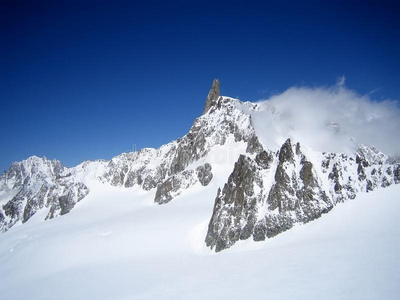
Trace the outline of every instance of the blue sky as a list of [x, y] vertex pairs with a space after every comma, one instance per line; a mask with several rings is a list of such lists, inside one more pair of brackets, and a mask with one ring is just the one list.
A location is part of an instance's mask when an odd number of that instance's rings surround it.
[[220, 78], [222, 94], [253, 101], [281, 92], [292, 86], [332, 86], [340, 76], [345, 75], [347, 86], [361, 94], [371, 93], [373, 100], [400, 99], [400, 10], [394, 1], [163, 1], [0, 1], [0, 82], [1, 118], [0, 171], [7, 169], [11, 163], [35, 155], [58, 159], [70, 167], [88, 159], [109, 158], [134, 147], [156, 147], [184, 135], [203, 110], [206, 95], [214, 78]]

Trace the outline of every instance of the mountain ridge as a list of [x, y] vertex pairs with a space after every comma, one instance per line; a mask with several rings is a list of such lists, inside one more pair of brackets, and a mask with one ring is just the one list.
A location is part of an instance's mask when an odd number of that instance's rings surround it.
[[[353, 153], [335, 153], [315, 151], [286, 135], [294, 130], [288, 126], [278, 127], [280, 112], [271, 106], [248, 102], [220, 95], [220, 82], [215, 78], [206, 100], [206, 104], [202, 115], [195, 119], [188, 133], [183, 137], [157, 148], [144, 148], [135, 152], [123, 153], [109, 160], [86, 161], [73, 168], [64, 167], [59, 161], [33, 156], [21, 162], [14, 163], [0, 178], [0, 231], [5, 231], [17, 224], [26, 223], [38, 210], [48, 210], [45, 219], [51, 219], [68, 213], [89, 194], [92, 180], [117, 187], [130, 188], [137, 186], [147, 192], [154, 193], [154, 203], [166, 204], [193, 186], [205, 187], [214, 179], [214, 168], [224, 167], [233, 171], [216, 193], [215, 204], [211, 216], [205, 242], [210, 248], [220, 251], [230, 247], [240, 240], [252, 238], [257, 241], [272, 237], [292, 227], [297, 223], [304, 223], [314, 220], [332, 209], [336, 204], [356, 197], [357, 193], [371, 191], [377, 188], [400, 183], [400, 166], [396, 160], [392, 160], [374, 147], [358, 145]], [[341, 125], [332, 121], [327, 129], [329, 133], [344, 137]], [[351, 136], [346, 138], [352, 146], [357, 144]], [[264, 117], [271, 116], [275, 123]], [[267, 115], [261, 113], [267, 110]]]

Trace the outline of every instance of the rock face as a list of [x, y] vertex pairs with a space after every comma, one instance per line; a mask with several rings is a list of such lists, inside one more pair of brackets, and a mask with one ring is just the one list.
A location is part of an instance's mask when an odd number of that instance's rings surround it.
[[206, 102], [205, 107], [203, 113], [204, 114], [213, 106], [217, 103], [217, 101], [220, 96], [220, 83], [218, 79], [214, 79], [212, 86], [206, 99]]
[[181, 194], [182, 191], [189, 188], [198, 182], [203, 186], [207, 186], [213, 178], [212, 169], [211, 164], [207, 163], [203, 165], [196, 168], [196, 170], [185, 170], [168, 178], [163, 182], [157, 186], [155, 198], [155, 202], [159, 204], [164, 204], [170, 201], [177, 196]]
[[205, 242], [210, 247], [217, 252], [231, 247], [235, 242], [252, 237], [255, 241], [265, 240], [291, 228], [297, 223], [306, 223], [318, 218], [323, 214], [328, 212], [338, 203], [355, 197], [357, 193], [371, 191], [377, 188], [387, 186], [398, 183], [398, 176], [399, 164], [390, 164], [387, 156], [372, 147], [360, 147], [354, 156], [348, 156], [344, 154], [322, 153], [316, 153], [310, 150], [302, 151], [299, 143], [293, 145], [289, 138], [276, 153], [258, 150], [258, 155], [242, 155], [236, 163], [233, 171], [223, 189], [218, 191]]
[[58, 215], [66, 214], [74, 207], [76, 203], [84, 198], [89, 193], [89, 189], [68, 172], [68, 168], [65, 168], [58, 160], [50, 160], [33, 156], [26, 160], [18, 163], [13, 163], [10, 169], [1, 176], [0, 181], [1, 192], [4, 198], [8, 199], [0, 211], [0, 231], [4, 232], [19, 221], [24, 223], [40, 209], [47, 208], [48, 212], [46, 219], [50, 219]]
[[[163, 204], [168, 202], [180, 194], [182, 190], [190, 187], [198, 182], [206, 187], [213, 178], [211, 163], [202, 162], [213, 147], [229, 144], [234, 145], [239, 142], [248, 143], [253, 152], [262, 147], [257, 138], [251, 122], [251, 116], [236, 107], [241, 104], [239, 100], [219, 96], [219, 80], [214, 80], [213, 85], [207, 98], [208, 103], [212, 103], [207, 112], [195, 120], [189, 132], [181, 138], [157, 149], [143, 149], [137, 152], [125, 153], [113, 158], [106, 166], [106, 173], [102, 176], [103, 180], [115, 186], [123, 186], [128, 188], [137, 185], [141, 186], [145, 190], [157, 189], [155, 203]], [[191, 170], [187, 167], [194, 162], [203, 163], [195, 170]], [[256, 109], [254, 104], [247, 104], [249, 110]]]
[[155, 202], [159, 204], [164, 204], [172, 200], [173, 198], [181, 193], [182, 189], [186, 189], [195, 184], [196, 182], [195, 174], [193, 170], [186, 170], [170, 177], [162, 183], [158, 185], [156, 192], [155, 198]]
[[229, 177], [228, 182], [224, 187], [221, 193], [219, 189], [215, 202], [214, 211], [210, 222], [206, 240], [207, 245], [213, 247], [218, 251], [228, 248], [240, 239], [246, 239], [251, 236], [256, 220], [257, 203], [261, 201], [258, 191], [263, 188], [263, 182], [258, 173], [260, 169], [259, 165], [254, 161], [248, 157], [241, 155], [235, 165], [233, 172]]
[[200, 166], [196, 168], [196, 170], [197, 176], [201, 184], [201, 185], [206, 186], [210, 183], [213, 177], [211, 164], [207, 163], [206, 163], [202, 166]]

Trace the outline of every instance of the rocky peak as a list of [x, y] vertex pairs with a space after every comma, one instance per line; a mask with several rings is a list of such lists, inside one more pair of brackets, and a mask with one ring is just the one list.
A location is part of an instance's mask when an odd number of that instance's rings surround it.
[[389, 164], [387, 156], [374, 147], [362, 146], [353, 154], [319, 153], [292, 141], [288, 138], [277, 153], [265, 149], [256, 155], [252, 154], [240, 157], [223, 190], [218, 192], [205, 241], [206, 245], [218, 252], [230, 247], [239, 240], [247, 239], [252, 236], [254, 241], [260, 241], [274, 236], [293, 227], [297, 223], [305, 223], [315, 220], [331, 210], [335, 205], [348, 199], [354, 199], [359, 192], [368, 192], [378, 188], [400, 183], [400, 164], [396, 163]]
[[27, 159], [20, 162], [14, 162], [11, 166], [9, 170], [4, 172], [0, 180], [0, 184], [1, 190], [6, 190], [20, 187], [29, 185], [31, 182], [35, 183], [38, 179], [43, 180], [50, 177], [56, 176], [62, 173], [65, 168], [60, 161], [53, 159], [54, 160], [49, 160], [45, 157], [32, 156]]
[[71, 176], [72, 169], [66, 168], [57, 160], [49, 160], [45, 157], [41, 158], [36, 156], [33, 156], [23, 161], [13, 163], [9, 170], [3, 173], [0, 179], [0, 190], [3, 196], [6, 200], [0, 208], [0, 233], [7, 230], [19, 221], [24, 223], [40, 209], [47, 208], [49, 211], [45, 219], [53, 218], [58, 215], [67, 213], [73, 208], [76, 203], [82, 199], [89, 193], [89, 189], [77, 177]]
[[203, 113], [204, 114], [213, 106], [216, 104], [218, 99], [220, 95], [220, 83], [218, 79], [214, 79], [212, 85], [212, 86], [206, 99], [206, 104]]
[[[288, 138], [282, 146], [279, 152], [279, 161], [280, 163], [289, 162], [293, 162], [294, 156], [293, 149], [292, 151], [292, 146], [290, 138]], [[299, 148], [298, 146], [297, 148]], [[298, 152], [297, 150], [296, 152]]]
[[255, 161], [249, 157], [241, 154], [239, 158], [235, 164], [234, 169], [222, 191], [219, 190], [215, 201], [213, 214], [209, 223], [207, 235], [205, 241], [208, 246], [218, 252], [230, 247], [240, 239], [244, 240], [248, 238], [252, 235], [254, 225], [256, 221], [257, 208], [257, 204], [260, 200], [260, 196], [254, 193], [262, 189], [264, 183], [260, 179], [258, 171], [259, 167]]

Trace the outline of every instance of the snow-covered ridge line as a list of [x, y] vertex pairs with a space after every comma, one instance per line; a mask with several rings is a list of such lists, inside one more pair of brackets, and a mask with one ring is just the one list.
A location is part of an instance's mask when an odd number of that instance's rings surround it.
[[[338, 203], [353, 198], [359, 193], [400, 182], [399, 160], [391, 159], [374, 147], [361, 146], [333, 120], [322, 126], [318, 132], [326, 132], [326, 136], [345, 145], [344, 152], [325, 152], [309, 148], [303, 133], [292, 127], [284, 113], [268, 102], [252, 103], [220, 95], [218, 79], [214, 81], [207, 98], [203, 114], [196, 119], [186, 135], [159, 148], [144, 148], [135, 152], [123, 153], [109, 160], [86, 161], [73, 168], [66, 168], [59, 161], [36, 157], [15, 163], [0, 178], [0, 233], [27, 221], [39, 211], [45, 220], [68, 213], [94, 189], [104, 185], [126, 189], [134, 188], [150, 195], [156, 204], [165, 204], [187, 191], [209, 186], [214, 180], [215, 193], [211, 200], [217, 195], [206, 239], [207, 245], [219, 251], [231, 247], [236, 241], [251, 238], [261, 240], [271, 237], [290, 228], [295, 224], [308, 222], [331, 210]], [[225, 169], [226, 178], [218, 178], [219, 192], [215, 184], [216, 171]]]
[[170, 201], [184, 190], [198, 184], [206, 187], [212, 179], [212, 160], [208, 161], [206, 157], [213, 147], [227, 144], [232, 148], [240, 141], [248, 141], [256, 135], [252, 125], [250, 116], [239, 109], [240, 100], [219, 96], [219, 81], [215, 80], [207, 98], [208, 107], [201, 117], [196, 119], [188, 133], [184, 136], [157, 149], [151, 148], [144, 148], [135, 152], [123, 153], [113, 158], [109, 161], [101, 160], [84, 162], [75, 167], [69, 168], [64, 167], [59, 161], [36, 157], [32, 157], [20, 162], [16, 162], [0, 178], [1, 205], [0, 210], [0, 232], [7, 230], [16, 224], [24, 223], [39, 210], [47, 210], [46, 219], [50, 219], [70, 212], [78, 202], [82, 200], [90, 191], [92, 181], [128, 188], [139, 186], [145, 191], [156, 189], [154, 202], [162, 204]]

